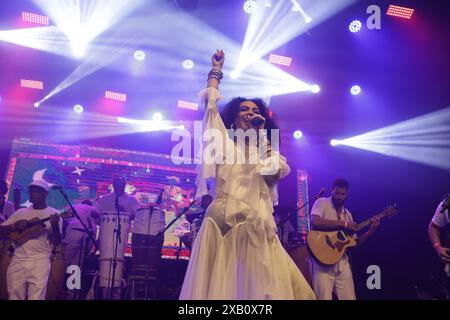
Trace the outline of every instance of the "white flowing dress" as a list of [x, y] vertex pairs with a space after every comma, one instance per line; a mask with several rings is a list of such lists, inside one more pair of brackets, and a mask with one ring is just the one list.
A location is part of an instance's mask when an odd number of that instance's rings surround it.
[[[314, 293], [298, 268], [282, 246], [276, 234], [277, 229], [273, 216], [273, 202], [277, 202], [276, 186], [269, 187], [261, 174], [263, 168], [271, 165], [268, 158], [255, 164], [202, 164], [198, 166], [197, 187], [197, 197], [207, 193], [207, 180], [214, 180], [215, 198], [206, 211], [205, 218], [194, 243], [180, 296], [181, 300], [242, 300], [293, 299], [315, 299]], [[203, 129], [217, 129], [230, 140], [217, 108], [217, 101], [221, 96], [216, 88], [207, 88], [208, 102], [203, 121]], [[290, 170], [285, 158], [279, 155], [279, 164], [282, 177], [286, 176]]]

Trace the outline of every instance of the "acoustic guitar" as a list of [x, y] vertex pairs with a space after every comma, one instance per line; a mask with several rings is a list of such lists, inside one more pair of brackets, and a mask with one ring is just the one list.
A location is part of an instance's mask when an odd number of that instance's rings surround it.
[[45, 231], [45, 227], [44, 223], [49, 220], [53, 217], [58, 215], [64, 218], [71, 217], [73, 215], [71, 211], [62, 211], [62, 212], [52, 215], [46, 218], [40, 219], [36, 217], [28, 221], [27, 222], [26, 226], [23, 230], [17, 231], [13, 231], [9, 233], [8, 237], [16, 243], [16, 244], [21, 245], [30, 239], [34, 238], [38, 236]]
[[[354, 235], [348, 233], [344, 231], [335, 231], [327, 232], [323, 231], [309, 230], [307, 237], [307, 243], [311, 253], [317, 261], [325, 265], [333, 265], [340, 261], [340, 260], [346, 252], [348, 248], [355, 247], [357, 243]], [[368, 226], [372, 223], [372, 219], [377, 218], [381, 219], [385, 217], [391, 217], [397, 213], [396, 204], [388, 207], [378, 214], [368, 219], [361, 223], [356, 225], [357, 231], [358, 231]]]

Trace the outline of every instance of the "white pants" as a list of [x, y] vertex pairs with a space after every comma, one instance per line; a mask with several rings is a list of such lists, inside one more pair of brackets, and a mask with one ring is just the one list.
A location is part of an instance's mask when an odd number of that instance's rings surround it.
[[351, 268], [347, 257], [345, 257], [336, 264], [332, 266], [327, 266], [321, 265], [312, 259], [313, 273], [313, 286], [317, 299], [322, 300], [332, 300], [332, 293], [334, 292], [337, 296], [339, 300], [356, 300], [354, 285]]
[[50, 259], [41, 259], [28, 261], [20, 260], [16, 260], [13, 258], [7, 270], [7, 288], [10, 301], [11, 300], [36, 300], [45, 300], [48, 280], [50, 269]]

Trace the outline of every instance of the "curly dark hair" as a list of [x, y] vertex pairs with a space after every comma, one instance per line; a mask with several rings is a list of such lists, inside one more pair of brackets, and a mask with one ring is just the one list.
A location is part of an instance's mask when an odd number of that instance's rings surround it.
[[236, 97], [229, 102], [225, 105], [223, 110], [220, 114], [226, 128], [231, 130], [231, 126], [234, 122], [240, 111], [240, 104], [245, 101], [251, 101], [257, 105], [260, 111], [260, 113], [265, 119], [264, 129], [267, 129], [267, 137], [270, 142], [271, 140], [271, 129], [279, 129], [275, 116], [269, 109], [266, 103], [260, 98], [251, 98], [251, 99], [240, 97]]

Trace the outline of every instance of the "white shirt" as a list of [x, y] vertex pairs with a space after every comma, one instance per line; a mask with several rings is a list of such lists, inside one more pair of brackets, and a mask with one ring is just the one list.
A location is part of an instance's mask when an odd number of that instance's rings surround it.
[[[106, 212], [114, 212], [117, 210], [115, 205], [116, 199], [116, 193], [110, 193], [112, 194], [107, 194], [101, 197], [98, 201], [96, 205], [97, 212], [101, 214], [101, 213]], [[119, 204], [126, 212], [131, 213], [135, 213], [138, 208], [140, 207], [139, 203], [136, 198], [125, 193], [119, 196]]]
[[[84, 204], [77, 204], [79, 205], [74, 205], [74, 207], [78, 214], [80, 218], [86, 226], [91, 227], [94, 231], [95, 233], [95, 227], [96, 223], [94, 218], [92, 217], [92, 213], [96, 211], [96, 207]], [[80, 222], [77, 217], [73, 216], [75, 217], [71, 217], [68, 221], [67, 229], [69, 230], [75, 228], [83, 228], [82, 224]]]
[[353, 217], [349, 210], [343, 207], [343, 211], [341, 213], [341, 217], [339, 219], [338, 214], [332, 202], [332, 197], [322, 198], [317, 199], [312, 208], [310, 215], [317, 215], [323, 218], [331, 220], [341, 220], [351, 222], [353, 222]]
[[[48, 233], [43, 233], [37, 237], [30, 239], [22, 245], [15, 245], [15, 250], [12, 259], [15, 260], [24, 260], [49, 259], [52, 253], [52, 246], [48, 238]], [[31, 207], [29, 208], [24, 208], [20, 209], [5, 222], [4, 225], [10, 225], [20, 220], [30, 220], [36, 217], [43, 219], [59, 212], [58, 210], [50, 207], [40, 210], [36, 210]], [[51, 232], [51, 225], [49, 221], [45, 221], [46, 231]], [[62, 218], [59, 221], [59, 230], [62, 231]]]
[[449, 216], [449, 210], [447, 210], [443, 213], [441, 213], [441, 209], [443, 205], [444, 201], [441, 201], [436, 210], [434, 215], [432, 219], [432, 222], [439, 227], [445, 227], [446, 225], [450, 223]]

